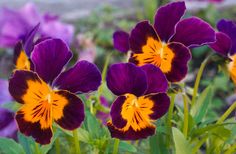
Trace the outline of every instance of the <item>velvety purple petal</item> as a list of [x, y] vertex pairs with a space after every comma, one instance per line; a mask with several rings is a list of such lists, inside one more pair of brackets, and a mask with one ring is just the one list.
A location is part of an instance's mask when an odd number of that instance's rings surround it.
[[148, 83], [148, 87], [145, 93], [146, 94], [155, 93], [166, 92], [168, 88], [168, 82], [165, 76], [160, 69], [161, 68], [159, 68], [152, 64], [147, 64], [141, 67], [146, 73]]
[[8, 102], [12, 101], [12, 98], [8, 90], [8, 80], [0, 79], [0, 87], [1, 91], [0, 96], [0, 104], [8, 103]]
[[151, 125], [144, 128], [140, 130], [136, 131], [131, 127], [126, 131], [121, 130], [117, 128], [113, 125], [111, 121], [110, 120], [107, 124], [107, 125], [112, 137], [114, 138], [118, 138], [122, 140], [134, 140], [143, 139], [147, 138], [147, 137], [152, 135], [155, 134], [155, 130], [156, 130], [154, 125]]
[[39, 43], [40, 44], [35, 45], [34, 49], [32, 53], [32, 60], [34, 64], [35, 68], [35, 70], [38, 74], [45, 82], [52, 83], [52, 82], [61, 72], [63, 68], [68, 62], [72, 56], [72, 52], [70, 51], [68, 47], [62, 40], [58, 39], [49, 39], [44, 41]]
[[175, 26], [184, 14], [186, 9], [185, 2], [183, 1], [181, 2], [177, 2], [169, 3], [166, 5], [159, 8], [156, 13], [155, 18], [154, 27], [157, 33], [162, 41], [168, 42], [169, 38], [174, 34]]
[[183, 45], [179, 43], [170, 43], [169, 45], [168, 43], [168, 48], [172, 50], [174, 54], [174, 58], [172, 60], [171, 66], [171, 70], [169, 72], [165, 73], [166, 77], [167, 77], [168, 81], [174, 82], [178, 82], [182, 80], [187, 74], [188, 70], [188, 62], [191, 58], [191, 54], [188, 48]]
[[119, 64], [115, 64], [111, 65], [108, 71], [106, 79], [108, 88], [116, 95], [122, 95], [128, 93], [135, 94], [133, 95], [139, 96], [143, 94], [146, 91], [147, 87], [147, 81], [145, 72], [140, 68], [131, 63], [117, 63]]
[[113, 35], [113, 40], [114, 48], [118, 50], [119, 51], [123, 52], [127, 52], [129, 49], [129, 34], [127, 32], [123, 31], [116, 31]]
[[229, 36], [232, 41], [232, 46], [230, 54], [232, 55], [236, 53], [236, 25], [233, 21], [224, 19], [220, 20], [217, 24], [217, 27], [219, 31], [224, 33]]
[[[81, 99], [75, 95], [67, 91], [61, 90], [62, 91], [57, 91], [56, 94], [57, 94], [64, 97], [68, 102], [63, 108], [62, 114], [63, 114], [61, 118], [57, 119], [55, 119], [55, 122], [59, 124], [62, 128], [69, 130], [73, 130], [79, 127], [83, 121], [85, 116], [84, 111], [84, 107], [83, 103]], [[59, 111], [60, 106], [59, 101], [58, 102], [57, 106], [59, 107], [58, 110], [55, 106], [55, 112]]]
[[64, 72], [60, 74], [53, 85], [59, 89], [62, 89], [67, 90], [74, 93], [84, 93], [93, 91], [97, 90], [101, 83], [101, 74], [97, 66], [89, 62], [85, 61], [79, 61], [75, 66]]
[[227, 56], [228, 55], [230, 51], [232, 46], [232, 42], [230, 38], [225, 34], [221, 32], [217, 32], [216, 35], [216, 42], [209, 45], [213, 50], [220, 54], [224, 56]]
[[154, 29], [151, 24], [147, 21], [143, 21], [139, 23], [135, 26], [135, 27], [131, 32], [129, 40], [130, 44], [130, 49], [135, 53], [142, 53], [143, 47], [143, 46], [147, 44], [147, 40], [151, 38], [152, 39], [157, 41], [160, 42], [160, 41]]
[[188, 47], [192, 47], [201, 46], [207, 44], [212, 43], [216, 41], [214, 29], [206, 22], [199, 18], [195, 17], [191, 17], [191, 18], [184, 19], [179, 22], [176, 26], [176, 32], [173, 36], [170, 41], [179, 42], [183, 44]]
[[24, 49], [28, 57], [30, 57], [30, 55], [33, 49], [34, 45], [34, 38], [36, 34], [38, 31], [40, 25], [39, 23], [30, 31], [29, 35], [28, 33], [27, 35], [24, 42], [23, 41], [24, 47]]

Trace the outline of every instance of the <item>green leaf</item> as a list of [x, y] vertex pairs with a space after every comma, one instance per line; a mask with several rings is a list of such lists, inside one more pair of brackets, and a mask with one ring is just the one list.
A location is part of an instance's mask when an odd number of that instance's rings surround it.
[[87, 143], [89, 142], [89, 132], [84, 129], [80, 128], [78, 128], [78, 137], [80, 141]]
[[175, 145], [175, 153], [178, 154], [188, 154], [192, 153], [192, 149], [190, 145], [191, 145], [185, 138], [181, 131], [174, 127], [172, 127], [173, 137]]
[[166, 136], [162, 133], [157, 130], [155, 135], [150, 137], [149, 139], [150, 149], [150, 154], [159, 154], [168, 153], [168, 151], [167, 146], [165, 142], [166, 142]]
[[207, 112], [208, 107], [212, 100], [213, 94], [213, 90], [211, 86], [208, 86], [200, 95], [198, 98], [197, 102], [194, 105], [191, 109], [191, 114], [194, 118], [196, 122], [197, 123], [201, 121], [202, 121], [202, 120], [206, 114]]
[[130, 152], [134, 153], [137, 152], [137, 149], [135, 148], [136, 147], [124, 141], [120, 141], [119, 145], [119, 149], [122, 151], [126, 152]]
[[6, 138], [0, 138], [0, 153], [3, 154], [25, 154], [25, 153], [22, 146], [14, 141], [14, 140]]
[[31, 154], [32, 152], [31, 146], [30, 145], [34, 144], [34, 142], [32, 138], [31, 137], [27, 137], [22, 134], [23, 133], [18, 132], [17, 136], [18, 134], [18, 141], [22, 147], [23, 147], [26, 154]]

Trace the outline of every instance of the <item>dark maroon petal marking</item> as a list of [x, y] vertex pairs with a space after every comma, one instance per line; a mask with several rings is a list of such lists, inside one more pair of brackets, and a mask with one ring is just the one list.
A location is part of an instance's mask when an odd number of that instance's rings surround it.
[[133, 94], [137, 96], [141, 96], [146, 91], [147, 87], [147, 81], [145, 72], [139, 67], [138, 67], [131, 63], [119, 63], [111, 65], [108, 71], [106, 79], [108, 88], [116, 95], [122, 95], [128, 93], [129, 93]]
[[151, 135], [155, 134], [155, 126], [149, 126], [145, 128], [138, 131], [133, 130], [131, 126], [127, 131], [122, 131], [117, 128], [110, 122], [108, 122], [107, 125], [112, 137], [114, 138], [118, 138], [122, 140], [133, 140], [144, 139], [148, 137], [149, 136], [153, 136]]
[[154, 29], [150, 24], [148, 21], [143, 21], [139, 23], [135, 26], [135, 27], [131, 32], [129, 41], [130, 43], [130, 49], [135, 53], [142, 53], [142, 48], [146, 43], [148, 38], [152, 38], [158, 41], [160, 41]]
[[59, 75], [54, 84], [52, 85], [60, 89], [62, 89], [67, 90], [73, 93], [84, 93], [93, 91], [97, 90], [101, 83], [101, 74], [97, 66], [89, 62], [85, 61], [79, 61], [75, 66], [66, 71]]
[[44, 41], [43, 41], [36, 45], [35, 45], [34, 49], [32, 53], [32, 60], [34, 64], [35, 68], [35, 70], [38, 74], [45, 82], [50, 83], [60, 74], [63, 68], [68, 62], [72, 56], [72, 52], [70, 51], [68, 47], [62, 40], [58, 39], [48, 39]]
[[16, 119], [20, 132], [27, 136], [32, 136], [36, 141], [37, 142], [43, 145], [45, 144], [49, 144], [51, 140], [53, 134], [51, 128], [43, 129], [41, 127], [39, 122], [32, 123], [24, 120], [24, 113], [20, 111], [18, 111], [16, 115]]
[[188, 48], [183, 45], [179, 43], [171, 43], [167, 45], [174, 53], [174, 57], [172, 61], [171, 67], [171, 71], [165, 74], [168, 80], [172, 82], [177, 82], [182, 80], [186, 75], [188, 71], [188, 62], [191, 58], [191, 54]]
[[63, 112], [63, 117], [57, 120], [54, 121], [59, 124], [62, 128], [69, 130], [73, 130], [79, 127], [83, 121], [85, 116], [84, 111], [84, 106], [81, 99], [75, 95], [69, 92], [65, 91], [58, 91], [56, 93], [64, 97], [68, 100], [68, 104], [64, 107]]
[[201, 46], [207, 44], [212, 43], [216, 41], [214, 29], [206, 22], [199, 18], [195, 17], [191, 17], [191, 18], [184, 19], [179, 22], [176, 26], [176, 31], [174, 35], [171, 39], [170, 42], [179, 42], [183, 44], [188, 47], [194, 47]]
[[122, 110], [122, 106], [126, 100], [126, 97], [124, 96], [119, 96], [114, 102], [112, 105], [110, 113], [112, 122], [115, 126], [115, 127], [119, 128], [123, 128], [127, 123], [127, 121], [126, 120], [122, 118], [121, 112]]
[[186, 9], [185, 2], [173, 2], [159, 8], [156, 13], [155, 18], [154, 27], [161, 40], [165, 42], [168, 42], [169, 38], [174, 34], [175, 26], [184, 14]]
[[117, 49], [117, 50], [125, 53], [126, 52], [129, 50], [129, 34], [127, 32], [123, 31], [119, 30], [121, 31], [116, 31], [113, 35], [113, 40], [114, 48]]
[[165, 76], [160, 69], [161, 68], [159, 68], [154, 65], [150, 64], [147, 64], [141, 67], [146, 73], [148, 84], [147, 83], [148, 87], [145, 93], [146, 94], [155, 93], [166, 92], [168, 88], [168, 82]]

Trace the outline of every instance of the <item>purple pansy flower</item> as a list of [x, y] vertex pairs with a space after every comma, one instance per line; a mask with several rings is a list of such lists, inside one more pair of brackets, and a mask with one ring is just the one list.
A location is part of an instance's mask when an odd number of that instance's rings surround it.
[[[186, 76], [188, 68], [187, 64], [191, 57], [189, 49], [195, 47], [204, 45], [215, 41], [215, 33], [213, 28], [209, 24], [202, 20], [196, 17], [192, 17], [184, 19], [181, 19], [185, 12], [186, 8], [184, 2], [173, 2], [159, 8], [156, 13], [155, 18], [154, 25], [150, 25], [149, 21], [145, 21], [139, 22], [131, 32], [129, 38], [129, 46], [132, 53], [128, 61], [140, 66], [147, 64], [153, 64], [160, 68], [170, 82], [177, 82], [181, 80]], [[127, 50], [127, 42], [125, 43], [123, 41], [127, 39], [127, 35], [120, 35], [124, 32], [118, 32], [114, 38], [114, 44], [119, 50], [123, 48]]]
[[63, 40], [67, 43], [69, 44], [72, 40], [74, 32], [74, 28], [72, 25], [63, 23], [57, 18], [49, 18], [50, 15], [47, 14], [43, 15], [40, 14], [36, 7], [33, 3], [28, 3], [20, 9], [16, 11], [17, 10], [13, 10], [6, 8], [1, 8], [0, 11], [0, 47], [14, 47], [14, 46], [19, 40], [23, 40], [23, 42], [26, 38], [28, 33], [39, 23], [41, 23], [41, 26], [39, 31], [38, 32], [39, 35], [43, 37], [50, 37], [59, 38]]
[[[109, 114], [102, 111], [97, 111], [96, 113], [96, 117], [101, 120], [101, 121], [105, 126], [108, 118], [109, 118]], [[104, 96], [100, 96], [100, 99], [101, 105], [107, 108], [109, 108], [109, 106], [110, 106], [108, 101], [107, 100]]]
[[224, 19], [221, 19], [217, 24], [217, 29], [220, 31], [216, 33], [216, 42], [211, 44], [210, 45], [210, 46], [213, 50], [219, 54], [224, 57], [230, 58], [231, 60], [228, 65], [228, 70], [230, 74], [231, 78], [236, 85], [236, 25], [233, 21]]
[[[17, 133], [17, 128], [16, 123], [14, 119], [14, 113], [8, 109], [0, 108], [0, 137], [8, 137], [16, 139]], [[12, 100], [12, 98], [7, 89], [8, 89], [8, 81], [3, 79], [0, 79], [0, 87], [1, 91], [0, 96], [0, 105], [2, 105], [6, 103], [10, 103]]]
[[47, 39], [35, 45], [31, 55], [31, 60], [34, 67], [33, 71], [27, 70], [15, 70], [12, 76], [9, 80], [9, 90], [11, 95], [17, 102], [22, 104], [22, 106], [16, 114], [16, 118], [20, 131], [27, 136], [32, 136], [39, 144], [49, 144], [52, 137], [52, 123], [54, 121], [63, 128], [69, 130], [73, 130], [80, 126], [84, 118], [84, 106], [81, 99], [75, 94], [80, 93], [85, 93], [96, 90], [99, 86], [101, 82], [101, 73], [95, 65], [86, 61], [79, 61], [72, 67], [65, 71], [63, 71], [65, 66], [72, 57], [72, 53], [64, 42], [59, 39]]
[[106, 79], [108, 88], [118, 97], [112, 105], [110, 113], [111, 117], [111, 121], [108, 121], [107, 125], [112, 137], [118, 138], [124, 140], [135, 140], [145, 138], [155, 133], [155, 126], [153, 123], [153, 121], [161, 117], [168, 111], [170, 100], [166, 93], [168, 85], [165, 75], [161, 71], [160, 69], [151, 64], [148, 64], [141, 67], [138, 67], [131, 63], [117, 63], [119, 64], [114, 64], [109, 68]]

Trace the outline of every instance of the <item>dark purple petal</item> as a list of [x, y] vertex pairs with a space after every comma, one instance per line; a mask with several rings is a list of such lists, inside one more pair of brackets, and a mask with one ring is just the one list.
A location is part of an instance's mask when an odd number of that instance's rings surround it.
[[216, 35], [216, 42], [209, 45], [213, 50], [220, 54], [224, 56], [227, 56], [230, 51], [232, 46], [232, 42], [230, 38], [225, 34], [221, 32], [217, 32]]
[[148, 116], [152, 119], [155, 120], [161, 117], [166, 114], [169, 108], [170, 102], [170, 100], [166, 93], [160, 93], [156, 94], [143, 96], [147, 99], [148, 99], [153, 102], [154, 106], [153, 104], [152, 110], [154, 112], [150, 115]]
[[29, 58], [30, 56], [34, 46], [34, 38], [36, 34], [38, 31], [40, 24], [38, 23], [31, 31], [29, 34], [28, 33], [25, 39], [25, 42], [23, 42], [24, 46], [24, 50]]
[[165, 73], [166, 77], [167, 77], [168, 81], [175, 82], [181, 81], [186, 75], [188, 71], [188, 62], [191, 58], [191, 54], [188, 48], [183, 45], [179, 43], [173, 43], [175, 42], [168, 44], [168, 48], [172, 50], [174, 54], [174, 59], [173, 57], [171, 65], [171, 69], [170, 71]]
[[148, 65], [145, 65], [141, 67], [146, 73], [148, 84], [147, 83], [148, 87], [145, 93], [146, 94], [155, 93], [166, 92], [168, 88], [168, 82], [165, 76], [160, 69], [161, 68], [155, 67], [157, 66], [150, 64], [146, 64]]
[[233, 21], [229, 20], [221, 19], [223, 20], [221, 20], [217, 23], [217, 27], [219, 31], [224, 33], [229, 36], [232, 42], [232, 46], [230, 54], [232, 55], [236, 53], [236, 25]]
[[34, 49], [32, 53], [32, 60], [34, 64], [35, 68], [35, 70], [38, 74], [45, 82], [52, 83], [52, 82], [61, 72], [63, 68], [68, 62], [72, 56], [72, 52], [70, 51], [68, 47], [62, 40], [58, 39], [46, 39], [48, 40], [43, 41], [36, 45], [35, 45]]
[[122, 140], [134, 140], [143, 139], [147, 138], [147, 137], [152, 135], [155, 134], [155, 126], [153, 125], [148, 126], [140, 130], [136, 131], [131, 127], [126, 131], [121, 130], [117, 128], [113, 125], [111, 121], [110, 120], [107, 124], [107, 125], [112, 137], [114, 138], [118, 138]]
[[160, 42], [160, 41], [154, 29], [150, 24], [148, 21], [143, 21], [139, 23], [135, 26], [135, 27], [131, 32], [129, 41], [130, 43], [130, 49], [135, 53], [142, 53], [143, 47], [143, 46], [147, 44], [147, 40], [150, 39], [156, 40], [156, 41]]
[[168, 42], [169, 38], [174, 34], [175, 26], [184, 14], [186, 9], [185, 2], [173, 2], [159, 8], [156, 13], [155, 18], [154, 27], [161, 40], [165, 42]]
[[111, 118], [113, 125], [115, 125], [116, 128], [123, 128], [127, 123], [127, 121], [126, 120], [122, 118], [121, 111], [122, 113], [122, 107], [124, 103], [126, 100], [126, 96], [119, 96], [113, 103], [111, 107], [111, 111], [110, 112]]
[[[80, 98], [73, 94], [67, 91], [65, 91], [61, 90], [63, 91], [58, 91], [55, 93], [65, 98], [69, 102], [64, 106], [62, 108], [63, 109], [62, 114], [63, 114], [61, 118], [59, 118], [55, 119], [55, 122], [59, 124], [62, 128], [69, 130], [73, 130], [79, 127], [84, 119], [85, 116], [84, 111], [84, 106]], [[55, 110], [55, 112], [61, 111], [61, 104], [59, 99], [57, 106], [52, 110]]]
[[54, 84], [53, 85], [59, 89], [63, 89], [75, 93], [79, 92], [80, 93], [84, 93], [93, 91], [97, 90], [101, 83], [101, 74], [97, 66], [89, 62], [85, 61], [79, 61], [75, 66], [66, 71], [59, 75]]
[[33, 122], [27, 121], [25, 120], [24, 115], [25, 113], [20, 110], [20, 111], [17, 112], [16, 117], [15, 116], [20, 132], [27, 136], [32, 136], [36, 141], [37, 142], [43, 145], [45, 144], [49, 144], [51, 140], [53, 134], [52, 133], [52, 129], [50, 127], [42, 129], [39, 121], [37, 122], [31, 123]]
[[119, 51], [123, 52], [127, 52], [129, 49], [129, 34], [127, 32], [123, 31], [116, 31], [113, 35], [113, 40], [114, 48], [118, 50]]
[[0, 104], [8, 103], [8, 102], [12, 101], [12, 98], [8, 90], [8, 80], [0, 79], [0, 87], [1, 91], [0, 96]]
[[191, 18], [184, 19], [179, 22], [176, 26], [176, 32], [172, 38], [171, 38], [170, 42], [179, 42], [183, 44], [188, 47], [192, 47], [201, 46], [207, 44], [212, 43], [216, 41], [215, 35], [215, 31], [214, 30], [208, 23], [204, 21], [199, 18], [195, 17], [191, 17]]
[[139, 96], [143, 94], [146, 91], [147, 87], [147, 81], [145, 72], [140, 68], [131, 63], [117, 63], [119, 64], [114, 64], [109, 68], [106, 79], [108, 88], [116, 95], [122, 95], [128, 93], [135, 94], [133, 95]]

